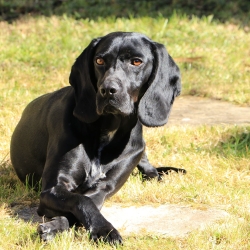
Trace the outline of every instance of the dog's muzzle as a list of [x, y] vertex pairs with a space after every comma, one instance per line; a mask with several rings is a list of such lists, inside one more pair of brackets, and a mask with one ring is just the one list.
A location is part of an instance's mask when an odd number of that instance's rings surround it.
[[99, 87], [97, 95], [97, 112], [99, 115], [106, 114], [116, 114], [129, 115], [131, 112], [131, 108], [132, 110], [129, 94], [120, 87], [118, 83], [114, 82], [105, 82]]

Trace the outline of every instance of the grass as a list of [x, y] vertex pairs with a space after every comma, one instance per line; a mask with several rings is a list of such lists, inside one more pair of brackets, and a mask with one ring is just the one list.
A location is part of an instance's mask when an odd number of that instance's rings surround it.
[[[0, 22], [0, 68], [1, 72], [0, 85], [0, 128], [1, 133], [0, 156], [0, 249], [113, 249], [104, 244], [97, 246], [89, 242], [85, 231], [73, 229], [64, 233], [48, 244], [41, 243], [36, 234], [36, 226], [13, 217], [11, 204], [31, 205], [38, 202], [38, 194], [33, 192], [19, 182], [9, 162], [9, 143], [12, 132], [20, 117], [22, 111], [29, 101], [40, 95], [68, 85], [68, 79], [70, 68], [75, 59], [89, 42], [94, 38], [116, 30], [143, 32], [153, 39], [166, 45], [170, 54], [175, 58], [181, 68], [183, 83], [183, 94], [201, 96], [223, 100], [246, 106], [250, 106], [250, 87], [249, 83], [250, 65], [249, 52], [250, 34], [232, 24], [222, 24], [214, 22], [209, 18], [199, 19], [194, 17], [190, 20], [174, 15], [170, 19], [158, 18], [122, 19], [76, 20], [66, 17], [50, 17], [24, 18], [12, 24]], [[107, 204], [121, 203], [125, 205], [162, 204], [166, 203], [188, 205], [202, 209], [211, 206], [226, 210], [231, 215], [226, 219], [201, 231], [195, 231], [183, 238], [164, 238], [154, 235], [132, 235], [125, 238], [124, 246], [118, 247], [120, 249], [249, 249], [250, 227], [250, 196], [249, 192], [250, 166], [249, 162], [250, 154], [250, 126], [207, 126], [181, 127], [175, 126], [152, 129], [146, 128], [144, 132], [150, 161], [156, 166], [169, 165], [184, 168], [188, 171], [187, 175], [170, 174], [160, 183], [153, 181], [142, 183], [139, 175], [132, 175], [124, 186]]]

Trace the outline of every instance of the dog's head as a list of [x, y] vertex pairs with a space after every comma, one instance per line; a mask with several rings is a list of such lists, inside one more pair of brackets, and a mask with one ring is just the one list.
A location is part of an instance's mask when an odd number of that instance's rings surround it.
[[89, 123], [94, 122], [100, 115], [110, 114], [127, 116], [137, 112], [138, 117], [142, 124], [151, 127], [164, 125], [167, 121], [173, 102], [175, 97], [180, 94], [181, 87], [180, 74], [178, 67], [168, 53], [163, 45], [152, 41], [144, 35], [137, 33], [115, 32], [101, 38], [94, 39], [76, 60], [72, 68], [70, 76], [70, 84], [74, 87], [76, 100], [76, 105], [74, 110], [74, 114], [79, 120]]

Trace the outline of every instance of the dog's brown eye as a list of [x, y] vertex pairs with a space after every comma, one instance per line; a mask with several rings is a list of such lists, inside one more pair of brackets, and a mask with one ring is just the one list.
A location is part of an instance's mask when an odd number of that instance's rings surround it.
[[104, 59], [100, 58], [97, 58], [96, 61], [97, 64], [100, 65], [104, 65]]
[[131, 64], [135, 66], [138, 66], [142, 64], [142, 61], [140, 59], [136, 58], [131, 60]]

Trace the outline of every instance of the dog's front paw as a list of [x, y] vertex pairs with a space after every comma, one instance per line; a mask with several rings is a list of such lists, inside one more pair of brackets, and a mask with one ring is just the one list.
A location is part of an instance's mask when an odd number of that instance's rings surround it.
[[51, 221], [44, 223], [38, 225], [37, 232], [39, 233], [41, 240], [45, 241], [49, 241], [54, 238], [57, 233], [69, 229], [69, 223], [67, 218], [62, 216], [57, 216], [59, 217], [53, 217]]
[[102, 240], [105, 242], [116, 245], [118, 244], [122, 244], [122, 238], [119, 232], [109, 223], [108, 225], [100, 227], [94, 227], [90, 229], [90, 238], [96, 242], [100, 241], [98, 240]]

